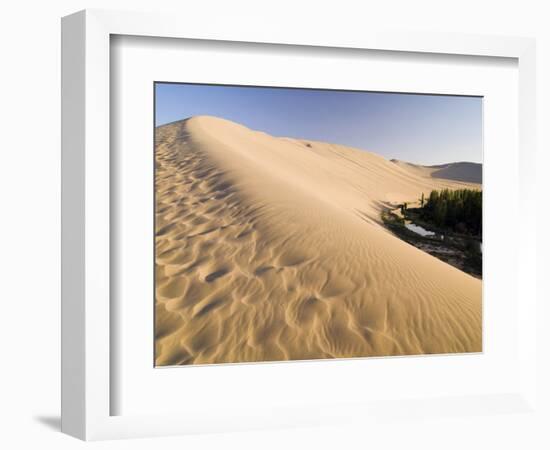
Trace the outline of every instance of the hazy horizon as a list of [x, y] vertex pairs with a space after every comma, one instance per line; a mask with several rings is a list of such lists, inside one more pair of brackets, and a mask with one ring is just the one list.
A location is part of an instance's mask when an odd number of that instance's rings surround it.
[[478, 97], [333, 90], [236, 86], [170, 83], [155, 83], [155, 127], [196, 116], [203, 115], [219, 117], [239, 123], [253, 130], [262, 131], [274, 136], [326, 142], [344, 145], [380, 154], [388, 159], [395, 159], [423, 165], [435, 165], [460, 162], [482, 163], [482, 98]]

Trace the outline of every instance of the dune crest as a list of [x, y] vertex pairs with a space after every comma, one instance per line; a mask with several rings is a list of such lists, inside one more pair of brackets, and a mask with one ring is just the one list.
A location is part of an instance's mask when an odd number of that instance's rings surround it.
[[338, 145], [269, 136], [223, 119], [201, 116], [156, 128], [156, 365], [195, 364], [481, 351], [481, 281], [472, 277], [403, 242], [381, 227], [380, 212], [389, 204], [415, 200], [434, 189], [463, 187], [463, 183], [420, 176], [375, 154]]

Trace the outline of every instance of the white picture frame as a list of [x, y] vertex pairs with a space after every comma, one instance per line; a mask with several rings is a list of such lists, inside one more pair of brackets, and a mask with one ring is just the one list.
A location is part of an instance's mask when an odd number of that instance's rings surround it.
[[518, 286], [522, 301], [518, 304], [519, 376], [515, 392], [454, 398], [403, 400], [402, 406], [412, 413], [430, 408], [445, 416], [450, 411], [462, 415], [499, 413], [502, 409], [537, 414], [536, 361], [536, 311], [535, 270], [536, 236], [527, 230], [534, 229], [536, 207], [534, 203], [535, 144], [535, 44], [533, 39], [452, 34], [427, 34], [356, 30], [330, 35], [316, 28], [281, 30], [274, 24], [255, 22], [237, 29], [225, 22], [207, 24], [169, 15], [87, 10], [63, 18], [62, 25], [62, 384], [62, 431], [84, 440], [156, 436], [215, 431], [227, 431], [340, 422], [388, 414], [390, 407], [379, 401], [375, 405], [362, 403], [337, 405], [328, 413], [315, 414], [315, 405], [301, 409], [275, 408], [270, 412], [230, 419], [231, 409], [222, 404], [216, 421], [204, 414], [189, 415], [171, 414], [112, 415], [111, 395], [114, 388], [110, 377], [111, 351], [110, 337], [116, 324], [111, 321], [110, 302], [111, 289], [110, 270], [111, 245], [110, 236], [110, 182], [115, 175], [110, 171], [110, 37], [114, 35], [293, 45], [339, 49], [364, 49], [385, 51], [512, 58], [518, 61], [519, 85], [519, 188], [522, 238], [518, 253]]

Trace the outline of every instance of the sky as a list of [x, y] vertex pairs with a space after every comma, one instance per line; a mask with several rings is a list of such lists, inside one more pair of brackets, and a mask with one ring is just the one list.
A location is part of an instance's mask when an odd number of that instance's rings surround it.
[[156, 83], [156, 126], [198, 115], [210, 115], [234, 121], [252, 129], [266, 132], [274, 136], [296, 138], [341, 144], [377, 153], [389, 159], [393, 158], [419, 164], [430, 165], [461, 161], [482, 162], [482, 98], [476, 97], [326, 90], [164, 83]]

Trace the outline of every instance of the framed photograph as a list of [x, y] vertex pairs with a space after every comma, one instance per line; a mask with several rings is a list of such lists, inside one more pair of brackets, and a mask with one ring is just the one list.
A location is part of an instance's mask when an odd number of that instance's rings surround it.
[[535, 46], [533, 40], [521, 38], [374, 31], [328, 35], [322, 30], [280, 30], [271, 24], [234, 28], [229, 24], [211, 27], [160, 14], [93, 11], [66, 16], [62, 23], [63, 80], [62, 225], [62, 430], [84, 440], [347, 423], [418, 416], [536, 413], [536, 319], [534, 205]]
[[[278, 87], [214, 85], [156, 82], [155, 87], [155, 367], [232, 363], [332, 359], [362, 357], [482, 352], [482, 97]], [[385, 155], [331, 142], [340, 140], [372, 145]]]

